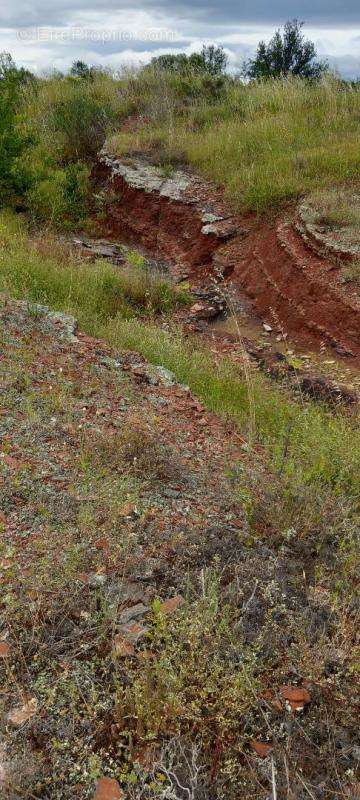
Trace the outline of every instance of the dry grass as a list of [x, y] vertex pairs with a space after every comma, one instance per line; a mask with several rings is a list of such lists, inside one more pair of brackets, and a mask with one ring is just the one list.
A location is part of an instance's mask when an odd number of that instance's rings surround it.
[[317, 225], [327, 227], [333, 230], [340, 229], [340, 237], [346, 235], [346, 243], [356, 245], [360, 244], [360, 195], [353, 189], [336, 188], [332, 189], [319, 191], [312, 194], [309, 203], [312, 214], [312, 221]]
[[125, 420], [121, 431], [106, 436], [102, 435], [93, 438], [90, 449], [86, 452], [98, 469], [104, 466], [107, 470], [109, 465], [113, 471], [122, 473], [124, 469], [134, 476], [147, 480], [165, 480], [175, 476], [179, 469], [174, 452], [160, 443], [156, 428], [138, 414], [130, 414]]

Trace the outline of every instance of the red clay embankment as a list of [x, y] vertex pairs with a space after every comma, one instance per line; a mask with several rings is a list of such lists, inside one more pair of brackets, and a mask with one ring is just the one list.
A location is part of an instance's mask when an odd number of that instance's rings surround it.
[[299, 232], [294, 215], [268, 222], [250, 215], [243, 217], [235, 215], [219, 189], [184, 170], [175, 170], [170, 177], [141, 157], [124, 157], [121, 161], [103, 152], [100, 158], [96, 176], [103, 186], [107, 219], [102, 226], [108, 236], [121, 237], [144, 247], [150, 254], [169, 263], [177, 277], [190, 277], [192, 281], [200, 284], [204, 279], [221, 274], [232, 286], [249, 297], [255, 314], [270, 322], [277, 321], [294, 339], [330, 343], [340, 354], [360, 357], [360, 299], [340, 283], [340, 268], [332, 260], [315, 252]]

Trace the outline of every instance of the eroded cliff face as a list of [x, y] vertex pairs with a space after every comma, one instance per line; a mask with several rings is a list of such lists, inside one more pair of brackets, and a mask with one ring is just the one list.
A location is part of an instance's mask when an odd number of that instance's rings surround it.
[[100, 156], [97, 174], [105, 192], [106, 218], [103, 228], [108, 236], [122, 237], [143, 246], [151, 254], [169, 263], [176, 278], [189, 278], [196, 284], [210, 277], [223, 276], [238, 292], [244, 292], [251, 301], [254, 313], [271, 322], [275, 320], [292, 336], [309, 340], [323, 341], [334, 346], [340, 354], [360, 357], [360, 299], [341, 285], [339, 268], [334, 261], [314, 251], [308, 238], [302, 235], [296, 217], [266, 221], [251, 215], [244, 217], [234, 214], [220, 189], [183, 170], [175, 170], [170, 176], [141, 157], [125, 157], [120, 161], [104, 151]]
[[211, 198], [211, 187], [188, 173], [178, 169], [169, 177], [164, 176], [160, 168], [154, 166], [139, 158], [126, 158], [120, 162], [103, 153], [100, 159], [100, 177], [106, 181], [107, 197], [107, 225], [110, 232], [141, 244], [152, 254], [169, 262], [179, 274], [189, 275], [199, 269], [203, 274], [207, 269], [213, 269], [213, 254], [227, 241], [238, 233], [238, 223], [222, 202], [219, 191], [216, 198]]

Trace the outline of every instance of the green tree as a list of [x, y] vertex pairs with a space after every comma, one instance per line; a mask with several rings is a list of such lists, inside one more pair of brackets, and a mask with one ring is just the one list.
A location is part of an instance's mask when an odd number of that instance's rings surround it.
[[156, 70], [170, 72], [179, 73], [183, 73], [186, 69], [188, 65], [189, 61], [188, 57], [183, 53], [177, 54], [173, 54], [169, 53], [157, 57], [153, 57], [149, 65]]
[[73, 62], [70, 72], [70, 75], [75, 78], [83, 79], [84, 80], [88, 80], [93, 78], [93, 71], [91, 67], [89, 67], [84, 61], [78, 60]]
[[5, 83], [5, 81], [10, 82], [19, 87], [35, 80], [34, 74], [24, 68], [18, 68], [14, 62], [11, 55], [6, 52], [0, 52], [0, 85]]
[[204, 66], [204, 70], [209, 73], [214, 77], [222, 74], [225, 72], [228, 61], [226, 54], [223, 47], [213, 45], [205, 46], [204, 44], [200, 55]]
[[304, 37], [302, 30], [304, 23], [295, 19], [285, 23], [283, 31], [277, 30], [268, 44], [263, 41], [259, 43], [255, 57], [244, 64], [243, 74], [247, 77], [253, 79], [261, 79], [273, 77], [285, 77], [291, 75], [312, 79], [318, 79], [328, 68], [327, 62], [317, 60], [317, 55], [314, 43]]
[[188, 56], [184, 53], [174, 54], [170, 53], [155, 57], [151, 61], [151, 67], [159, 70], [183, 74], [190, 71], [208, 74], [214, 77], [222, 75], [225, 71], [227, 64], [227, 57], [223, 48], [212, 45], [206, 46], [204, 45], [200, 53], [194, 53]]
[[9, 53], [0, 53], [0, 204], [10, 203], [17, 194], [21, 193], [23, 180], [17, 169], [17, 160], [27, 142], [20, 131], [17, 122], [17, 114], [21, 90], [28, 82], [35, 79], [31, 73], [23, 68], [18, 70]]

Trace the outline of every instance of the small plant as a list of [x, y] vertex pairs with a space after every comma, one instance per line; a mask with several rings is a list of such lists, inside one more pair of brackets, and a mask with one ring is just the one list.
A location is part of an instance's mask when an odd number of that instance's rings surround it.
[[360, 260], [356, 259], [345, 266], [342, 270], [342, 276], [344, 283], [351, 283], [358, 290], [360, 290]]
[[324, 190], [313, 193], [310, 199], [310, 203], [312, 218], [315, 224], [327, 227], [331, 229], [344, 228], [352, 229], [350, 236], [352, 237], [353, 243], [360, 242], [360, 195], [354, 192], [339, 188], [340, 189]]
[[164, 178], [170, 178], [173, 174], [174, 170], [173, 166], [169, 163], [170, 164], [164, 164], [161, 168], [161, 173]]
[[119, 692], [119, 713], [127, 715], [132, 721], [134, 734], [140, 742], [153, 742], [160, 745], [172, 737], [188, 737], [198, 744], [198, 757], [203, 758], [214, 750], [217, 742], [226, 743], [227, 755], [233, 748], [236, 752], [244, 736], [244, 720], [250, 718], [250, 711], [257, 688], [254, 653], [243, 649], [234, 637], [231, 621], [232, 611], [221, 599], [219, 575], [208, 569], [202, 575], [202, 595], [187, 601], [176, 613], [168, 617], [161, 612], [161, 605], [154, 604], [150, 643], [153, 656], [145, 662], [142, 671], [131, 672], [132, 686]]
[[91, 458], [98, 466], [111, 464], [112, 469], [121, 473], [130, 471], [133, 475], [149, 479], [160, 479], [165, 480], [177, 473], [177, 469], [175, 455], [170, 450], [159, 443], [156, 431], [150, 424], [136, 415], [129, 415], [126, 419], [123, 429], [118, 433], [106, 438], [100, 436], [92, 442], [91, 453]]
[[128, 250], [126, 254], [126, 258], [128, 263], [132, 266], [140, 268], [145, 268], [146, 264], [146, 260], [144, 256], [136, 250]]
[[39, 305], [37, 304], [32, 303], [28, 303], [27, 305], [27, 309], [29, 317], [35, 321], [40, 320], [43, 315], [43, 311]]

